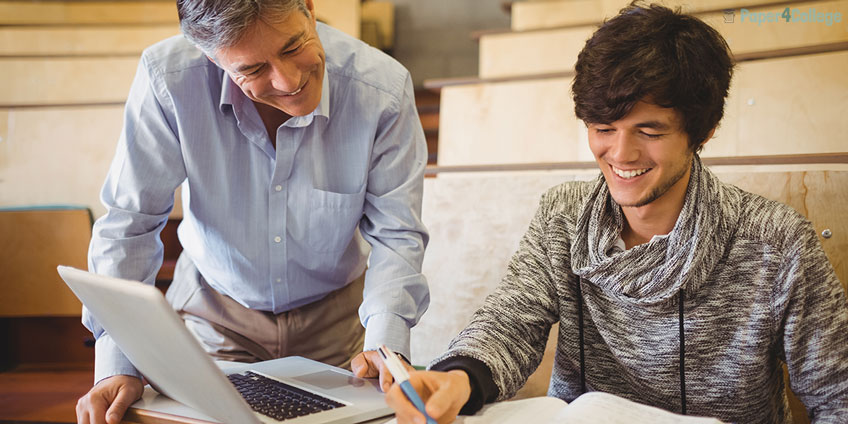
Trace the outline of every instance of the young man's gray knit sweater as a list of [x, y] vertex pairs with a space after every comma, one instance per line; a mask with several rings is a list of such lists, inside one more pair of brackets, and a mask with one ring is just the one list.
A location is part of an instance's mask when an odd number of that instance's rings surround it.
[[[722, 183], [695, 157], [683, 209], [671, 234], [622, 252], [613, 248], [623, 225], [622, 209], [613, 202], [602, 176], [592, 182], [568, 182], [548, 191], [508, 268], [508, 275], [431, 369], [463, 368], [470, 373], [473, 389], [472, 398], [462, 412], [472, 412], [484, 402], [512, 397], [540, 363], [551, 324], [560, 322], [558, 343], [549, 395], [571, 401], [582, 393], [580, 332], [583, 336], [586, 390], [607, 392], [675, 412], [682, 412], [681, 394], [685, 389], [687, 414], [714, 416], [728, 422], [792, 423], [786, 402], [781, 363], [788, 364], [792, 389], [808, 408], [814, 423], [848, 423], [848, 301], [810, 223], [791, 208]], [[685, 370], [680, 372], [680, 356], [684, 357]], [[582, 327], [579, 322], [578, 304], [582, 307]], [[682, 321], [678, 301], [683, 298]], [[681, 349], [681, 322], [685, 347]]]

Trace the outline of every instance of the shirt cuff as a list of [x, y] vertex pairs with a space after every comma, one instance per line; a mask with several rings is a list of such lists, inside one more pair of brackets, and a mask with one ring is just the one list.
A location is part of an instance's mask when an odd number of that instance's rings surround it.
[[94, 383], [96, 384], [106, 378], [116, 375], [127, 375], [142, 378], [142, 376], [111, 338], [108, 334], [104, 333], [95, 341], [95, 358]]
[[364, 347], [364, 351], [376, 350], [380, 344], [384, 344], [393, 351], [402, 355], [406, 358], [411, 358], [410, 353], [410, 330], [405, 319], [391, 313], [382, 313], [370, 316], [367, 321], [365, 334]]
[[456, 369], [465, 371], [469, 378], [469, 382], [471, 387], [471, 393], [468, 400], [459, 412], [462, 415], [473, 415], [482, 408], [484, 404], [492, 402], [496, 400], [499, 394], [499, 390], [493, 379], [490, 368], [483, 362], [474, 358], [463, 356], [454, 356], [432, 365], [429, 370], [442, 371], [448, 371]]

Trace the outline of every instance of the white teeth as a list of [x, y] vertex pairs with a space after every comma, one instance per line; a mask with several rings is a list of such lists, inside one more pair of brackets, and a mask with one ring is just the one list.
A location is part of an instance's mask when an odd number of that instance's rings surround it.
[[613, 167], [611, 167], [615, 174], [625, 179], [629, 179], [647, 172], [650, 168], [639, 169], [626, 171]]
[[302, 87], [291, 93], [286, 94], [286, 96], [293, 96], [301, 92], [303, 87]]

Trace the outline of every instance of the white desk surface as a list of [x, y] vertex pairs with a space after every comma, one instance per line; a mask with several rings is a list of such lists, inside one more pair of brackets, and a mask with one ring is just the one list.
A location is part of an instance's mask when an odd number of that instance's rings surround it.
[[[214, 419], [178, 402], [158, 393], [147, 384], [141, 399], [133, 404], [121, 424], [197, 424], [218, 423]], [[393, 415], [364, 422], [361, 424], [383, 424], [393, 419]]]
[[[155, 391], [150, 385], [146, 385], [142, 397], [131, 406], [121, 424], [205, 424], [218, 423], [214, 419]], [[382, 424], [392, 420], [393, 415], [364, 422], [361, 424]], [[240, 365], [239, 363], [215, 360], [215, 363], [222, 369], [235, 365]]]

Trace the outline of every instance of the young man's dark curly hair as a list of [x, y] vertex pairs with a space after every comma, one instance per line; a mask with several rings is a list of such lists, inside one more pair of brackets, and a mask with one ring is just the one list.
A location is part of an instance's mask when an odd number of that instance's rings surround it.
[[608, 124], [626, 116], [637, 102], [644, 100], [659, 106], [673, 108], [681, 113], [684, 130], [689, 138], [689, 146], [692, 151], [698, 151], [712, 130], [717, 126], [723, 115], [724, 102], [727, 95], [734, 65], [727, 43], [717, 31], [699, 19], [656, 4], [643, 6], [635, 2], [622, 10], [620, 14], [604, 23], [587, 42], [578, 56], [575, 78], [572, 87], [576, 115], [587, 124]]

